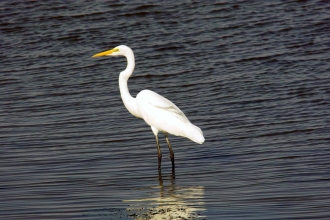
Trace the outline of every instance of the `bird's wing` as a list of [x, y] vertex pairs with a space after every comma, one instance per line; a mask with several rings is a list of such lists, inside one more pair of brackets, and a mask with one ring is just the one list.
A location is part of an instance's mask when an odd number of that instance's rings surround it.
[[190, 121], [188, 119], [181, 110], [173, 103], [169, 100], [162, 96], [150, 90], [142, 90], [138, 95], [138, 96], [143, 97], [144, 100], [149, 104], [156, 108], [158, 108], [166, 111], [170, 113], [174, 113], [172, 115], [181, 120], [181, 121], [186, 123]]

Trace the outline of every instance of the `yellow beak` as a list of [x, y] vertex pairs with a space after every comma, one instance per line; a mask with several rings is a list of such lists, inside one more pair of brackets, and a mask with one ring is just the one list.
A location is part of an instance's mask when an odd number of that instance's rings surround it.
[[117, 52], [120, 50], [116, 48], [113, 48], [115, 49], [105, 51], [94, 55], [92, 56], [93, 58], [98, 57], [111, 55], [113, 52]]

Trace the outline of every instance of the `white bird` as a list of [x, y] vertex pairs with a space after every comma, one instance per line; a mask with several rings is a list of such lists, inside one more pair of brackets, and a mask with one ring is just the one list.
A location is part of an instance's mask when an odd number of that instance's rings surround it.
[[127, 68], [119, 74], [119, 86], [122, 100], [128, 111], [133, 115], [144, 120], [151, 128], [155, 136], [158, 150], [158, 169], [160, 172], [162, 154], [160, 148], [158, 138], [158, 134], [160, 131], [164, 133], [168, 146], [172, 163], [172, 171], [174, 171], [174, 154], [168, 138], [168, 134], [185, 137], [197, 143], [202, 144], [205, 140], [202, 132], [200, 128], [192, 124], [180, 109], [173, 103], [159, 94], [149, 90], [142, 90], [135, 98], [130, 95], [127, 85], [127, 81], [134, 71], [135, 63], [134, 53], [130, 48], [124, 45], [121, 45], [109, 50], [96, 54], [91, 57], [112, 56], [125, 56], [127, 60]]

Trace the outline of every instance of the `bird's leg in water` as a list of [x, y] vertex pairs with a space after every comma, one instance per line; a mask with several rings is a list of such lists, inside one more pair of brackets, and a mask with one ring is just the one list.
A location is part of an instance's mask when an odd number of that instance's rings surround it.
[[161, 163], [162, 155], [158, 139], [158, 135], [154, 136], [156, 137], [156, 142], [158, 150], [158, 171], [162, 170], [161, 169]]
[[170, 152], [170, 156], [172, 163], [172, 169], [173, 171], [175, 166], [174, 163], [174, 154], [169, 141], [168, 136], [169, 135], [165, 134], [167, 145], [168, 143], [168, 147]]

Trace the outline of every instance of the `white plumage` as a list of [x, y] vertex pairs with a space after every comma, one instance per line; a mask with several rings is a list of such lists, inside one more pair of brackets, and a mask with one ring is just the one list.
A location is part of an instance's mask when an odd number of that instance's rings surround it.
[[138, 109], [142, 117], [146, 122], [149, 125], [154, 128], [153, 131], [156, 129], [157, 133], [153, 132], [156, 136], [159, 130], [160, 131], [174, 135], [179, 136], [186, 137], [197, 143], [201, 144], [205, 141], [201, 129], [191, 123], [181, 110], [173, 103], [167, 99], [152, 91], [148, 90], [143, 90], [136, 97]]
[[139, 118], [142, 118], [151, 128], [156, 138], [156, 142], [158, 149], [158, 168], [160, 172], [162, 154], [161, 153], [158, 140], [158, 134], [160, 131], [164, 133], [170, 152], [172, 163], [172, 168], [174, 171], [174, 154], [170, 145], [167, 134], [185, 137], [197, 143], [202, 144], [205, 140], [202, 132], [200, 128], [192, 124], [180, 109], [173, 103], [155, 92], [148, 90], [142, 90], [134, 99], [130, 94], [127, 86], [127, 82], [134, 70], [135, 64], [134, 53], [129, 47], [122, 45], [110, 50], [97, 54], [92, 57], [109, 56], [125, 56], [127, 59], [127, 68], [120, 73], [119, 80], [120, 93], [125, 106], [131, 114]]

